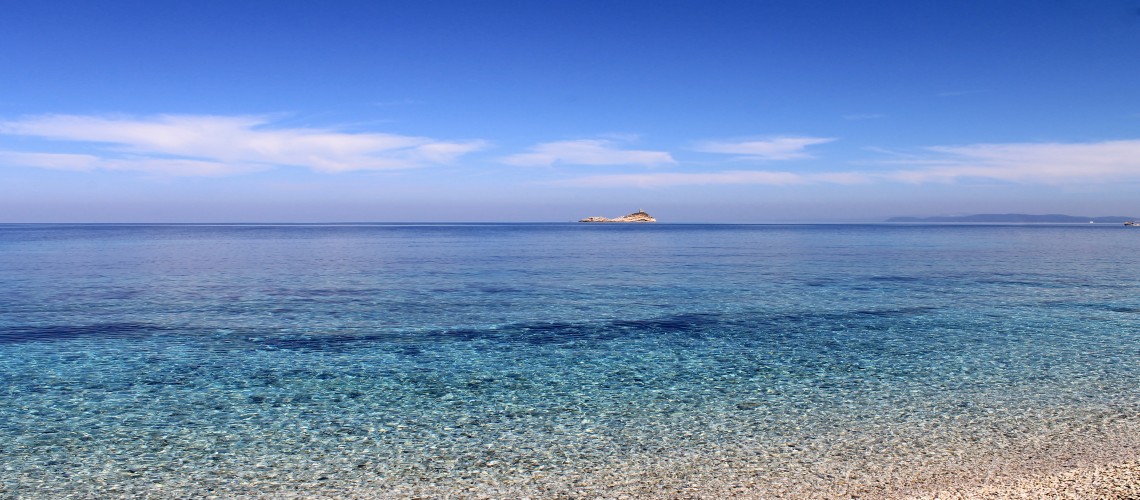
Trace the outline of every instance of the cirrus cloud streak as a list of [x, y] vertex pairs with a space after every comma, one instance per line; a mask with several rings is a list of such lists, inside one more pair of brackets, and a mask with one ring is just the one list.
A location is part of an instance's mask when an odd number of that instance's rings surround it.
[[0, 122], [0, 134], [38, 138], [81, 145], [88, 149], [81, 154], [6, 151], [1, 156], [12, 163], [41, 168], [131, 170], [168, 175], [221, 175], [286, 166], [302, 167], [324, 172], [396, 169], [451, 163], [460, 156], [488, 147], [485, 141], [444, 141], [423, 137], [376, 133], [350, 133], [318, 128], [276, 128], [270, 118], [262, 116], [165, 115], [142, 118], [107, 117], [76, 115], [46, 115]]
[[532, 147], [528, 152], [509, 156], [500, 160], [505, 163], [518, 166], [550, 166], [557, 164], [602, 166], [625, 165], [655, 166], [677, 163], [669, 152], [619, 149], [617, 141], [602, 139], [582, 139], [543, 143]]
[[769, 171], [719, 171], [721, 172], [693, 173], [674, 172], [668, 173], [621, 174], [594, 175], [563, 181], [562, 184], [578, 186], [601, 187], [633, 186], [638, 187], [664, 187], [685, 185], [732, 184], [748, 184], [781, 185], [802, 184], [807, 182], [807, 177], [791, 172]]
[[813, 157], [805, 151], [807, 147], [834, 141], [834, 138], [812, 137], [792, 137], [788, 136], [763, 139], [729, 140], [716, 140], [699, 142], [693, 149], [700, 152], [739, 155], [737, 159], [750, 160], [787, 160], [807, 158]]
[[915, 184], [939, 183], [943, 184], [967, 181], [994, 181], [1021, 184], [1060, 185], [1094, 184], [1108, 182], [1140, 182], [1140, 139], [1079, 143], [1017, 143], [927, 147], [921, 153], [898, 159], [868, 162], [880, 168], [857, 170], [836, 170], [819, 172], [767, 171], [736, 170], [712, 172], [677, 172], [597, 175], [564, 180], [562, 184], [598, 187], [661, 187], [691, 185], [738, 184], [782, 186], [802, 184], [838, 184], [847, 185], [892, 182]]
[[[1091, 183], [1110, 181], [1140, 181], [1140, 140], [1118, 140], [1086, 143], [1029, 143], [979, 144], [959, 146], [941, 146], [926, 148], [936, 154], [926, 160], [931, 164], [926, 168], [898, 170], [890, 176], [897, 180], [916, 183], [933, 182], [949, 182], [970, 178], [989, 179], [1022, 183], [1052, 184]], [[906, 163], [902, 160], [895, 163]]]

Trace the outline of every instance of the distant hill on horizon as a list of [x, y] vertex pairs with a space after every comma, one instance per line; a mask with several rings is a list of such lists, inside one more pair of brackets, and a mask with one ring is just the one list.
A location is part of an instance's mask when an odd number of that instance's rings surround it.
[[975, 223], [1086, 223], [1090, 222], [1101, 223], [1122, 223], [1127, 221], [1136, 220], [1136, 218], [1127, 216], [1102, 216], [1098, 217], [1076, 216], [1057, 214], [1036, 215], [1024, 214], [976, 214], [963, 216], [910, 217], [893, 217], [886, 220], [886, 222], [935, 223], [952, 223], [956, 222]]

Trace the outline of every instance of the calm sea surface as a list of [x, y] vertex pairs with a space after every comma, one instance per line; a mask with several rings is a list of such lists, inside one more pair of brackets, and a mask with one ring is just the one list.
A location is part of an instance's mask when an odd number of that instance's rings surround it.
[[487, 225], [0, 225], [0, 496], [37, 497], [204, 491], [282, 491], [302, 485], [431, 486], [445, 490], [477, 484], [536, 484], [553, 475], [660, 465], [683, 456], [767, 454], [766, 468], [780, 462], [772, 450], [793, 449], [791, 459], [828, 460], [850, 443], [886, 461], [1006, 445], [1076, 423], [1136, 417], [1140, 410], [1140, 231], [1120, 226], [669, 225], [504, 224]]

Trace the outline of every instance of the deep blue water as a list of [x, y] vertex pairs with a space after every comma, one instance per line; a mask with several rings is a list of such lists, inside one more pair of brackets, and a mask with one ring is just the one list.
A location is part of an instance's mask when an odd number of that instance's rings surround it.
[[146, 488], [279, 488], [282, 481], [460, 485], [479, 476], [523, 480], [544, 469], [581, 470], [662, 455], [778, 446], [789, 441], [826, 440], [856, 429], [867, 447], [922, 428], [930, 447], [947, 447], [967, 438], [1000, 444], [1091, 413], [1107, 418], [1140, 414], [1140, 230], [1112, 225], [684, 225], [489, 224], [472, 225], [0, 225], [0, 496], [100, 495]]

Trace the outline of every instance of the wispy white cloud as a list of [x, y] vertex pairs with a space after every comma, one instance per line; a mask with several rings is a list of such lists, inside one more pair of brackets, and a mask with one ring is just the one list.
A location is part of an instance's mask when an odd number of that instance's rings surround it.
[[684, 185], [739, 184], [786, 185], [806, 183], [807, 179], [800, 174], [776, 171], [722, 171], [703, 173], [683, 173], [679, 172], [634, 174], [610, 174], [589, 176], [571, 179], [561, 183], [567, 185], [597, 187], [623, 187], [627, 186], [644, 187], [664, 187]]
[[812, 137], [773, 137], [775, 138], [732, 140], [713, 140], [700, 142], [693, 149], [700, 152], [739, 155], [738, 159], [757, 160], [787, 160], [808, 158], [812, 156], [804, 150], [809, 146], [831, 142], [835, 140], [834, 138]]
[[80, 154], [39, 153], [0, 151], [0, 164], [15, 165], [55, 170], [76, 171], [89, 171], [98, 170], [142, 172], [166, 176], [218, 176], [263, 170], [266, 166], [253, 164], [237, 164], [187, 159], [152, 158], [142, 157], [106, 158], [94, 155]]
[[90, 155], [4, 151], [0, 151], [0, 164], [16, 165], [55, 170], [78, 171], [87, 171], [96, 169], [100, 158]]
[[917, 153], [906, 154], [885, 150], [872, 150], [893, 155], [891, 159], [872, 162], [877, 168], [817, 172], [765, 171], [673, 172], [597, 175], [565, 180], [564, 184], [597, 187], [657, 187], [724, 184], [785, 186], [807, 184], [833, 184], [908, 183], [912, 184], [951, 183], [973, 180], [983, 180], [1025, 184], [1070, 185], [1112, 182], [1140, 182], [1140, 140], [1120, 140], [1085, 143], [1018, 143], [928, 147]]
[[[351, 133], [315, 128], [275, 128], [271, 119], [263, 116], [163, 115], [145, 118], [136, 118], [66, 115], [47, 115], [0, 122], [0, 134], [24, 136], [81, 144], [93, 149], [69, 158], [59, 157], [55, 147], [52, 152], [4, 152], [5, 158], [12, 163], [43, 168], [84, 163], [86, 169], [136, 170], [167, 175], [221, 175], [282, 166], [304, 167], [323, 172], [336, 172], [409, 168], [451, 162], [462, 155], [485, 148], [487, 143], [479, 140], [456, 142], [422, 137], [375, 133]], [[85, 164], [78, 156], [85, 156]]]
[[997, 180], [1021, 183], [1045, 184], [1092, 183], [1115, 181], [1140, 181], [1140, 140], [1118, 140], [1086, 143], [1028, 143], [980, 144], [957, 146], [939, 146], [927, 148], [934, 155], [913, 159], [892, 160], [893, 164], [918, 166], [914, 168], [905, 168], [884, 174], [888, 178], [911, 183], [950, 182], [971, 178]]
[[604, 166], [602, 165], [630, 165], [653, 166], [677, 163], [670, 153], [661, 151], [619, 149], [618, 141], [606, 139], [583, 139], [543, 143], [530, 148], [528, 152], [509, 156], [501, 159], [504, 163], [520, 166], [550, 166], [556, 164]]

